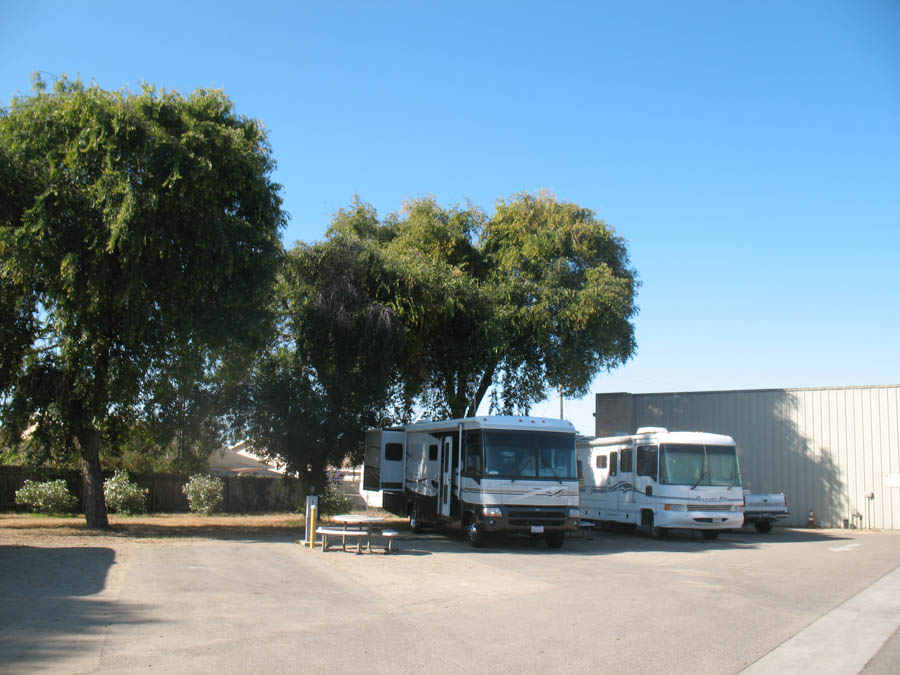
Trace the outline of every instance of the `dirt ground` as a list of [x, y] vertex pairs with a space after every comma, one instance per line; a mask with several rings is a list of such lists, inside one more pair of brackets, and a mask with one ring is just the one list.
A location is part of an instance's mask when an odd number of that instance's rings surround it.
[[[110, 529], [105, 531], [87, 529], [84, 516], [49, 516], [33, 514], [0, 514], [0, 545], [13, 546], [95, 546], [127, 541], [161, 543], [195, 539], [223, 539], [303, 537], [305, 525], [304, 515], [293, 513], [246, 515], [161, 514], [128, 516], [109, 514]], [[379, 511], [378, 515], [392, 521], [397, 517]], [[407, 521], [397, 519], [397, 526]], [[329, 522], [325, 516], [322, 522]]]

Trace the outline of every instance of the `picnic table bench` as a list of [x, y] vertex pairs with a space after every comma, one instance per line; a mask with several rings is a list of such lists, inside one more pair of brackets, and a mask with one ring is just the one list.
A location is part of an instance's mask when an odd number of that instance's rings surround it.
[[379, 532], [379, 534], [387, 539], [387, 544], [385, 548], [385, 554], [395, 553], [399, 553], [399, 549], [393, 548], [393, 539], [399, 536], [399, 532], [395, 530], [384, 529]]
[[361, 553], [362, 536], [366, 538], [366, 542], [367, 550], [371, 550], [370, 541], [370, 530], [329, 527], [322, 527], [316, 528], [316, 534], [322, 534], [322, 541], [323, 551], [327, 551], [329, 546], [328, 539], [329, 536], [338, 536], [342, 537], [342, 550], [346, 550], [346, 537], [357, 538], [357, 552]]
[[363, 537], [365, 537], [366, 551], [372, 553], [371, 542], [372, 534], [380, 535], [388, 540], [384, 550], [385, 554], [397, 552], [393, 545], [393, 539], [399, 536], [400, 532], [390, 529], [377, 530], [377, 526], [384, 522], [383, 518], [377, 516], [349, 514], [333, 516], [332, 520], [340, 523], [341, 527], [325, 526], [316, 529], [316, 533], [322, 535], [323, 552], [329, 549], [329, 537], [341, 537], [342, 550], [346, 550], [346, 541], [348, 537], [357, 539], [357, 554], [362, 552]]

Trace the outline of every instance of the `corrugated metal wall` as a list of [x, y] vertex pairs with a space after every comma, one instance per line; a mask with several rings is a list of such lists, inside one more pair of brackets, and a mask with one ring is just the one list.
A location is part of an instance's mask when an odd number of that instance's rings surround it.
[[650, 394], [633, 395], [633, 429], [642, 426], [665, 426], [672, 430], [698, 430], [732, 435], [737, 443], [745, 487], [760, 492], [786, 492], [791, 512], [790, 525], [805, 526], [811, 509], [817, 522], [827, 527], [842, 527], [845, 521], [865, 528], [900, 529], [900, 487], [890, 487], [900, 472], [900, 386], [859, 387]]

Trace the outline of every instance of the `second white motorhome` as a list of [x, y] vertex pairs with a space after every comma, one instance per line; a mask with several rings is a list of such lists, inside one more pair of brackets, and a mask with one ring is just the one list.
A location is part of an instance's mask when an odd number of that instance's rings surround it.
[[715, 539], [721, 531], [740, 528], [743, 524], [741, 479], [735, 443], [730, 436], [698, 432], [671, 432], [663, 428], [642, 428], [633, 435], [578, 440], [577, 447], [581, 518], [599, 524], [634, 527], [647, 526], [655, 538], [663, 538], [670, 529], [700, 530], [705, 539]]
[[484, 416], [435, 422], [424, 422], [387, 430], [367, 431], [362, 491], [381, 492], [383, 508], [398, 515], [409, 517], [411, 529], [448, 522], [460, 525], [466, 532], [473, 547], [484, 546], [488, 536], [494, 533], [516, 532], [544, 538], [551, 549], [562, 546], [566, 532], [577, 531], [579, 519], [574, 427], [567, 421], [521, 416]]

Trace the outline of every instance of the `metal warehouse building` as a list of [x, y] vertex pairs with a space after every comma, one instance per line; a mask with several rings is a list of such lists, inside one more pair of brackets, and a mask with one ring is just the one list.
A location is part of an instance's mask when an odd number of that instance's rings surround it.
[[730, 435], [736, 440], [744, 487], [756, 492], [786, 492], [791, 513], [789, 525], [805, 527], [811, 510], [819, 526], [900, 529], [900, 385], [885, 386], [752, 390], [645, 394], [611, 393], [596, 395], [596, 436], [609, 436], [647, 426], [659, 426], [674, 430], [706, 431]]

